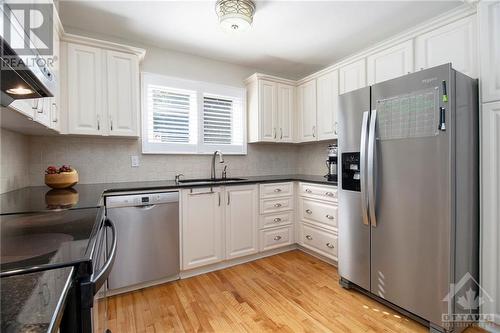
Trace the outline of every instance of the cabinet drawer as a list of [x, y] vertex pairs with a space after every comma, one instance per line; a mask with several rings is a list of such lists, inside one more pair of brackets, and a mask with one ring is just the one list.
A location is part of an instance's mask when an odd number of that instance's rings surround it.
[[260, 230], [260, 251], [270, 250], [271, 249], [280, 247], [292, 244], [294, 242], [293, 235], [293, 228], [290, 224], [290, 226], [281, 227], [272, 229]]
[[261, 215], [260, 218], [260, 228], [265, 228], [274, 227], [291, 224], [293, 221], [293, 213], [291, 212], [285, 212], [281, 213], [278, 213], [266, 215]]
[[287, 182], [283, 183], [276, 183], [260, 184], [260, 197], [263, 198], [272, 198], [277, 197], [292, 196], [293, 194], [293, 182]]
[[332, 203], [327, 203], [315, 200], [308, 199], [304, 198], [299, 198], [299, 215], [301, 220], [324, 227], [329, 228], [337, 228], [337, 205]]
[[300, 244], [306, 248], [330, 258], [337, 260], [337, 242], [338, 238], [336, 234], [311, 226], [305, 224], [301, 224], [301, 237]]
[[315, 184], [304, 183], [300, 183], [299, 190], [300, 196], [328, 201], [337, 202], [337, 188], [330, 186], [323, 186]]
[[284, 198], [268, 199], [261, 200], [260, 208], [260, 212], [261, 214], [277, 212], [292, 210], [293, 208], [293, 198], [289, 197]]

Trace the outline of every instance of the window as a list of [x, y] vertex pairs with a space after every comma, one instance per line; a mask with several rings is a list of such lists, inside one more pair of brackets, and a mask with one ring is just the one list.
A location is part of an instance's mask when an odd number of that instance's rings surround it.
[[245, 94], [245, 89], [225, 86], [203, 82], [198, 82], [145, 73], [143, 73], [142, 81], [143, 85], [143, 124], [142, 141], [143, 153], [170, 154], [210, 154], [219, 149], [226, 154], [246, 154], [244, 100]]

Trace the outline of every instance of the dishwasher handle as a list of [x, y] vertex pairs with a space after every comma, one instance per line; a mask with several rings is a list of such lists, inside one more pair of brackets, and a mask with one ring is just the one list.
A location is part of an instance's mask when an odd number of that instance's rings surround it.
[[94, 290], [94, 294], [99, 290], [106, 280], [111, 270], [115, 260], [116, 254], [117, 242], [117, 238], [116, 227], [110, 219], [106, 219], [103, 227], [104, 229], [108, 228], [111, 229], [112, 235], [112, 243], [111, 250], [109, 256], [104, 264], [101, 269], [97, 272], [93, 272], [90, 278], [90, 282], [93, 284]]

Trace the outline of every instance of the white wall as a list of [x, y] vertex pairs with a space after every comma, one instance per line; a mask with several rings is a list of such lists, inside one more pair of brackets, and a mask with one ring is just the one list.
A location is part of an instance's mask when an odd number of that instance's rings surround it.
[[29, 161], [30, 157], [29, 150], [28, 137], [24, 135], [4, 129], [0, 129], [0, 193], [3, 193], [27, 186], [30, 184], [29, 179]]

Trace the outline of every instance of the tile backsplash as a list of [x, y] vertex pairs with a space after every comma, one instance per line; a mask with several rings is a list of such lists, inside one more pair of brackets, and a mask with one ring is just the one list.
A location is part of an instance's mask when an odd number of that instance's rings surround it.
[[29, 160], [30, 156], [29, 141], [29, 137], [18, 133], [3, 129], [0, 129], [0, 193], [6, 192], [30, 185], [29, 172]]
[[[94, 183], [174, 179], [175, 174], [182, 173], [189, 178], [210, 176], [211, 155], [157, 155], [141, 153], [141, 143], [139, 139], [57, 136], [28, 136], [1, 129], [1, 148], [0, 193], [27, 186], [44, 185], [44, 170], [50, 165], [69, 164], [78, 170], [81, 184]], [[224, 156], [228, 171], [228, 176], [243, 176], [300, 173], [314, 175], [324, 175], [326, 171], [325, 162], [329, 141], [299, 145], [293, 144], [248, 144], [248, 155], [228, 155]], [[134, 154], [139, 157], [139, 167], [131, 167], [131, 158]], [[216, 163], [217, 175], [221, 173], [223, 165]]]
[[[34, 186], [43, 184], [43, 172], [48, 165], [56, 165], [69, 164], [78, 170], [81, 183], [121, 182], [125, 181], [174, 179], [175, 173], [182, 173], [187, 177], [210, 177], [211, 155], [165, 155], [141, 154], [141, 142], [137, 139], [124, 139], [56, 136], [33, 136], [29, 139], [30, 153], [29, 161], [30, 169], [30, 184]], [[224, 156], [225, 162], [228, 166], [228, 176], [262, 175], [296, 173], [297, 167], [298, 147], [293, 145], [248, 144], [248, 154], [243, 156], [229, 155]], [[131, 155], [137, 155], [139, 159], [139, 167], [131, 167]], [[222, 165], [216, 162], [217, 174], [222, 171]]]

